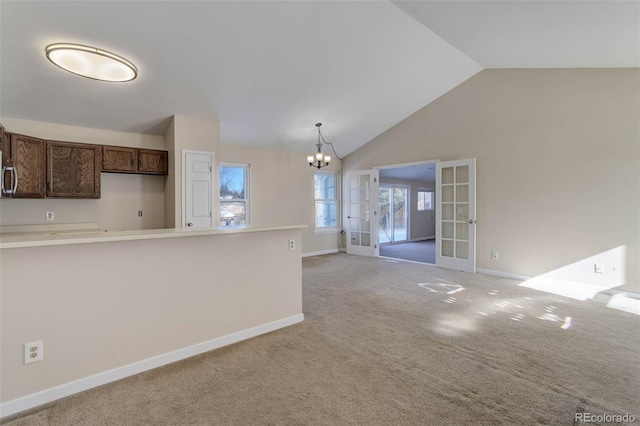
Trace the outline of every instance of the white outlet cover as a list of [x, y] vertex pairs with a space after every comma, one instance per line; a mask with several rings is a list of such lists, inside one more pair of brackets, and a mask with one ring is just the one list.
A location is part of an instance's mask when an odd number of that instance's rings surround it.
[[43, 361], [43, 341], [42, 340], [38, 341], [32, 342], [24, 344], [24, 364], [28, 364], [39, 361]]
[[51, 221], [55, 220], [55, 212], [51, 211], [47, 211], [45, 215], [47, 221]]

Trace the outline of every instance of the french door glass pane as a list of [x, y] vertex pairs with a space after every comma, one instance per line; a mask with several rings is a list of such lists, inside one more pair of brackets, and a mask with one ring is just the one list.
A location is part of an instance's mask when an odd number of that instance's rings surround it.
[[469, 185], [467, 184], [464, 184], [460, 185], [456, 185], [456, 201], [459, 202], [468, 202], [469, 200]]
[[465, 240], [466, 242], [469, 238], [469, 225], [465, 222], [458, 222], [460, 223], [456, 223], [456, 239], [461, 240]]
[[454, 200], [454, 186], [452, 185], [442, 185], [442, 202], [453, 202]]
[[468, 259], [468, 242], [464, 241], [456, 241], [456, 258], [463, 259]]
[[454, 172], [453, 167], [447, 167], [442, 169], [442, 184], [453, 184], [454, 182]]
[[469, 181], [469, 167], [467, 166], [459, 166], [457, 167], [456, 168], [456, 183], [468, 183]]
[[447, 240], [442, 240], [441, 247], [442, 245], [441, 255], [447, 257], [453, 257], [454, 255], [454, 246], [453, 241]]

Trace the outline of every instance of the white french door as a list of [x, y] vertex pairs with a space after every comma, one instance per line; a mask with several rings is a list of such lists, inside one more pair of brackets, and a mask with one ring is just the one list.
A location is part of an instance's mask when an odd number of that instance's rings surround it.
[[198, 228], [212, 227], [213, 223], [212, 211], [213, 209], [213, 171], [214, 153], [210, 152], [201, 152], [197, 151], [183, 150], [183, 227]]
[[346, 172], [346, 206], [347, 254], [353, 254], [371, 256], [379, 256], [378, 231], [378, 212], [377, 214], [379, 170], [365, 170], [363, 171]]
[[440, 162], [436, 164], [436, 265], [442, 267], [475, 273], [476, 264], [475, 229], [476, 217], [475, 192], [475, 159]]

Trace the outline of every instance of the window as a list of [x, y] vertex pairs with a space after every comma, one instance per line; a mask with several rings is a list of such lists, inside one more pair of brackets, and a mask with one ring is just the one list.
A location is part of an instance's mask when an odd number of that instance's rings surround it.
[[315, 226], [317, 230], [325, 230], [337, 228], [338, 226], [337, 214], [338, 210], [338, 194], [337, 190], [338, 178], [338, 174], [330, 172], [316, 172], [314, 175], [315, 213]]
[[434, 194], [433, 190], [429, 190], [419, 189], [417, 195], [418, 193], [418, 202], [417, 209], [418, 211], [433, 210], [434, 208]]
[[248, 193], [249, 171], [249, 165], [245, 164], [241, 164], [221, 163], [220, 168], [220, 225], [224, 226], [239, 225], [244, 225], [249, 223], [249, 208]]

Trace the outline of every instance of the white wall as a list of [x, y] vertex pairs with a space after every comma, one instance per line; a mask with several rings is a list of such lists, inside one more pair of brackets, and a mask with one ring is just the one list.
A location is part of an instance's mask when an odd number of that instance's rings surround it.
[[[617, 285], [616, 271], [626, 268], [626, 280], [620, 289], [640, 292], [640, 128], [640, 69], [624, 69], [484, 70], [347, 156], [342, 163], [345, 171], [434, 159], [450, 160], [469, 158], [477, 158], [477, 264], [479, 268], [530, 276], [537, 276], [606, 252], [624, 246], [625, 257], [606, 263], [605, 277], [611, 277], [612, 285]], [[593, 275], [593, 264], [580, 264], [586, 274]], [[491, 250], [500, 252], [500, 260], [490, 260]]]
[[[165, 192], [164, 210], [167, 219], [166, 228], [183, 228], [182, 213], [182, 191], [183, 187], [182, 174], [182, 150], [189, 150], [214, 152], [214, 161], [216, 170], [219, 163], [220, 128], [219, 121], [204, 119], [197, 119], [185, 116], [175, 115], [165, 132], [166, 145], [169, 152], [169, 163], [170, 173]], [[213, 188], [218, 188], [218, 177], [214, 174]], [[218, 200], [214, 198], [214, 210], [218, 205]]]
[[[336, 250], [340, 247], [340, 234], [322, 234], [318, 235], [314, 234], [315, 215], [313, 170], [306, 161], [306, 155], [288, 152], [261, 149], [225, 144], [220, 144], [220, 161], [225, 162], [250, 164], [250, 217], [252, 225], [261, 226], [296, 224], [306, 224], [308, 227], [302, 231], [302, 253], [311, 253]], [[333, 159], [329, 167], [323, 168], [322, 171], [341, 171], [341, 160]]]
[[[2, 403], [30, 396], [27, 401], [15, 401], [11, 409], [33, 402], [45, 403], [37, 393], [48, 390], [44, 397], [60, 397], [70, 390], [75, 392], [137, 370], [156, 366], [157, 356], [166, 362], [176, 361], [174, 351], [191, 352], [191, 345], [210, 345], [211, 341], [277, 321], [295, 318], [302, 319], [301, 256], [300, 249], [289, 251], [288, 239], [300, 240], [299, 228], [233, 234], [22, 248], [1, 249], [2, 267], [0, 271], [1, 374], [0, 391]], [[23, 344], [37, 340], [44, 341], [44, 361], [23, 365]]]
[[[101, 173], [101, 199], [0, 199], [0, 225], [10, 225], [52, 223], [45, 220], [45, 211], [55, 211], [55, 223], [99, 222], [103, 229], [118, 230], [155, 229], [164, 228], [164, 189], [166, 177], [160, 176]], [[153, 149], [164, 149], [164, 138], [160, 136], [127, 133], [8, 118], [0, 118], [0, 120], [9, 132], [23, 134], [44, 139], [94, 144], [124, 146]], [[143, 217], [138, 217], [138, 210], [143, 210]]]

